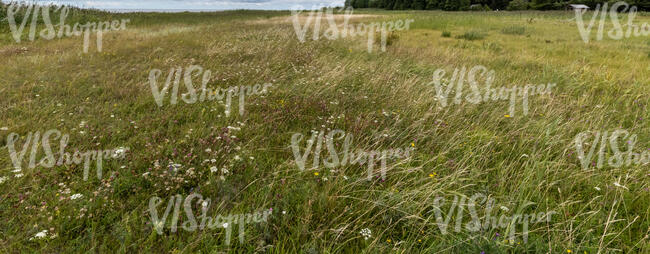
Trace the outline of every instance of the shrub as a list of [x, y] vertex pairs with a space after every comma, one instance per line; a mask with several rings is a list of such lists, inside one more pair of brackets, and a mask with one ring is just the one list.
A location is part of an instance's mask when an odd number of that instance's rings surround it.
[[484, 39], [486, 35], [480, 32], [476, 31], [468, 31], [470, 32], [466, 32], [462, 35], [456, 37], [459, 39], [472, 40], [477, 40]]
[[507, 10], [511, 11], [520, 10], [524, 10], [528, 9], [529, 3], [528, 5], [528, 1], [524, 0], [514, 0], [510, 2], [507, 7]]
[[447, 31], [443, 31], [442, 33], [442, 37], [451, 37], [451, 32]]

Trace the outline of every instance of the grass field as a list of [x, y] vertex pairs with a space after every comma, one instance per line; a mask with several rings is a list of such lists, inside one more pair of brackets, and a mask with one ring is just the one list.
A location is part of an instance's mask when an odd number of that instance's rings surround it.
[[[298, 41], [289, 12], [261, 11], [234, 11], [207, 13], [131, 14], [90, 13], [79, 19], [100, 20], [131, 19], [126, 30], [104, 33], [102, 53], [95, 50], [92, 38], [89, 53], [82, 52], [82, 37], [14, 42], [4, 20], [0, 42], [0, 128], [0, 178], [0, 251], [4, 253], [253, 253], [650, 253], [650, 175], [648, 164], [582, 168], [573, 143], [578, 133], [623, 129], [638, 136], [636, 152], [650, 150], [650, 36], [583, 42], [571, 12], [462, 12], [361, 10], [352, 23], [413, 19], [409, 30], [392, 32], [385, 53], [377, 45], [368, 53], [366, 37]], [[551, 94], [531, 97], [528, 115], [508, 116], [508, 101], [452, 104], [441, 108], [431, 81], [436, 69], [470, 68], [479, 64], [495, 71], [494, 86], [557, 83]], [[366, 166], [348, 165], [332, 169], [321, 166], [299, 170], [290, 146], [293, 133], [302, 133], [307, 140], [313, 131], [328, 131], [337, 129], [353, 135], [353, 147], [369, 151], [413, 147], [410, 158], [389, 161], [385, 179], [366, 180]], [[150, 87], [149, 76], [152, 69], [161, 69], [160, 86], [171, 69], [192, 65], [212, 71], [211, 88], [273, 83], [267, 94], [247, 96], [244, 116], [239, 115], [237, 98], [230, 116], [226, 116], [224, 103], [213, 101], [157, 105]], [[156, 233], [151, 222], [149, 202], [156, 195], [164, 201], [157, 213], [162, 214], [171, 196], [197, 193], [212, 200], [207, 215], [250, 213], [273, 209], [266, 223], [247, 223], [242, 244], [236, 227], [228, 246], [224, 228]], [[22, 150], [26, 135], [54, 129], [70, 135], [67, 152], [129, 147], [124, 159], [104, 160], [102, 179], [96, 178], [93, 163], [88, 180], [83, 181], [83, 164], [14, 169], [7, 144], [10, 133], [20, 134], [15, 150]], [[470, 222], [470, 217], [453, 213], [449, 227], [444, 235], [436, 221], [434, 198], [445, 197], [448, 203], [441, 208], [445, 217], [454, 195], [470, 197], [479, 192], [498, 203], [491, 216], [555, 211], [550, 222], [530, 224], [527, 243], [523, 241], [521, 225], [470, 232], [451, 230], [457, 221]], [[641, 12], [635, 19], [637, 23], [650, 23], [650, 16]], [[515, 229], [517, 240], [510, 242], [506, 236]], [[366, 240], [360, 232], [367, 227], [372, 233]], [[38, 149], [36, 159], [44, 157], [43, 149]], [[27, 165], [31, 153], [27, 151], [23, 165]], [[58, 139], [51, 145], [58, 154]], [[180, 228], [186, 217], [181, 209]], [[197, 215], [201, 204], [192, 204]], [[46, 238], [35, 237], [46, 229]]]

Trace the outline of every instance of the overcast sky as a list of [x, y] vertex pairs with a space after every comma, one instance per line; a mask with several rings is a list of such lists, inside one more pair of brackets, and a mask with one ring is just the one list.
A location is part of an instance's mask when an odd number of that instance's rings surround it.
[[[39, 0], [40, 3], [60, 3], [73, 5], [81, 7], [103, 9], [180, 9], [184, 10], [191, 9], [214, 10], [245, 9], [283, 10], [293, 9], [292, 7], [299, 5], [304, 9], [311, 9], [318, 8], [319, 5], [326, 6], [343, 6], [345, 0], [98, 0], [92, 1], [68, 0], [48, 1]], [[0, 0], [3, 2], [11, 2], [8, 0]], [[34, 2], [33, 0], [28, 2]]]

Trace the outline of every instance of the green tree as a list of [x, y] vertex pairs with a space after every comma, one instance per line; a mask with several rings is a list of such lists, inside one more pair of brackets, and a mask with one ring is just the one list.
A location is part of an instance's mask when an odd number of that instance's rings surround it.
[[510, 1], [511, 0], [491, 0], [490, 5], [489, 3], [490, 8], [494, 9], [495, 10], [505, 10], [507, 7]]
[[440, 9], [440, 5], [439, 0], [427, 0], [427, 2], [426, 9], [429, 10]]
[[530, 5], [530, 6], [532, 9], [543, 10], [548, 10], [553, 9], [553, 4], [554, 0], [533, 0], [533, 1]]
[[425, 9], [427, 4], [426, 1], [427, 0], [414, 0], [412, 5], [411, 8], [417, 10], [423, 10]]
[[459, 0], [459, 3], [458, 10], [465, 11], [469, 10], [469, 8], [471, 4], [471, 0]]
[[528, 8], [529, 4], [526, 0], [512, 0], [507, 7], [507, 10], [512, 11], [522, 10], [526, 10]]
[[442, 8], [443, 10], [448, 11], [455, 11], [459, 10], [459, 4], [458, 0], [445, 0], [445, 2]]
[[395, 10], [403, 10], [404, 8], [404, 0], [395, 0], [395, 2], [392, 9]]

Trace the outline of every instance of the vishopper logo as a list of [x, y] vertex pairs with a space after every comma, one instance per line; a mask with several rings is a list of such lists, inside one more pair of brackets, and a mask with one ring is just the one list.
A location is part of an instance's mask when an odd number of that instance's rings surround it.
[[[602, 169], [605, 162], [612, 167], [631, 166], [632, 164], [644, 166], [650, 164], [650, 149], [643, 151], [635, 152], [635, 147], [638, 141], [638, 136], [635, 134], [631, 134], [626, 130], [616, 130], [612, 132], [606, 131], [598, 131], [594, 133], [590, 132], [580, 132], [575, 138], [575, 146], [578, 158], [583, 169], [588, 169], [590, 165]], [[623, 144], [627, 146], [626, 152], [622, 152], [620, 149], [621, 140], [626, 142]], [[607, 158], [608, 144], [614, 155]], [[595, 163], [592, 160], [597, 148], [598, 159]], [[590, 145], [587, 154], [585, 154], [585, 145]], [[589, 137], [593, 135], [593, 139], [589, 143]]]
[[[554, 83], [546, 85], [542, 84], [537, 86], [529, 84], [523, 87], [514, 86], [510, 88], [491, 88], [495, 78], [495, 70], [488, 70], [485, 66], [477, 65], [468, 70], [464, 65], [461, 69], [455, 68], [450, 80], [446, 77], [447, 73], [444, 69], [437, 69], [433, 75], [433, 81], [428, 84], [434, 84], [436, 95], [436, 99], [442, 108], [451, 104], [449, 96], [451, 92], [455, 87], [455, 96], [452, 103], [460, 104], [465, 100], [471, 103], [476, 104], [484, 102], [504, 100], [503, 101], [510, 100], [509, 113], [508, 117], [515, 117], [517, 97], [521, 97], [523, 115], [526, 116], [529, 110], [529, 96], [551, 94], [551, 89], [557, 85]], [[466, 81], [469, 85], [470, 91], [468, 95], [463, 98], [463, 91]], [[479, 82], [483, 81], [483, 85]], [[484, 88], [483, 92], [480, 88]]]
[[[361, 165], [368, 163], [367, 180], [372, 180], [375, 163], [380, 162], [381, 177], [385, 180], [387, 167], [387, 161], [390, 159], [409, 159], [414, 148], [410, 147], [403, 149], [398, 148], [379, 151], [374, 150], [369, 152], [358, 149], [354, 153], [351, 149], [353, 134], [347, 134], [342, 130], [332, 130], [325, 136], [325, 131], [313, 131], [310, 139], [306, 141], [306, 147], [301, 155], [300, 148], [304, 135], [300, 133], [293, 133], [291, 140], [291, 147], [296, 163], [300, 170], [305, 170], [307, 158], [314, 148], [312, 168], [318, 168], [321, 162], [320, 158], [323, 145], [325, 145], [328, 151], [329, 157], [323, 158], [322, 162], [326, 167], [331, 169], [346, 166], [349, 162], [350, 166], [356, 164]], [[342, 156], [340, 157], [336, 149], [334, 142], [336, 140], [342, 140], [344, 137]]]
[[[609, 11], [609, 15], [613, 24], [613, 28], [606, 33], [611, 39], [618, 40], [625, 38], [644, 36], [650, 35], [650, 26], [647, 22], [640, 25], [634, 24], [634, 20], [637, 12], [637, 6], [632, 6], [630, 7], [628, 3], [622, 1], [614, 3]], [[598, 5], [589, 22], [588, 26], [586, 26], [582, 16], [587, 10], [575, 9], [576, 21], [581, 37], [585, 43], [589, 42], [591, 31], [598, 17], [600, 17], [596, 40], [599, 41], [603, 40], [605, 29], [605, 21], [607, 18], [608, 3], [604, 3], [602, 6]], [[619, 12], [628, 12], [627, 24], [621, 25], [619, 20]]]
[[[181, 202], [185, 214], [187, 218], [182, 224], [182, 229], [191, 232], [198, 230], [221, 228], [226, 229], [225, 244], [230, 245], [232, 230], [236, 223], [239, 228], [239, 239], [240, 243], [244, 243], [245, 229], [246, 223], [258, 223], [267, 222], [268, 218], [271, 213], [270, 209], [262, 212], [242, 214], [232, 214], [225, 216], [217, 215], [213, 218], [207, 215], [208, 210], [211, 202], [211, 198], [203, 199], [202, 195], [196, 193], [192, 193], [186, 197], [184, 201], [182, 195], [178, 194], [170, 197], [161, 219], [158, 214], [158, 206], [164, 202], [157, 196], [152, 197], [149, 202], [149, 211], [153, 229], [161, 236], [173, 207], [173, 212], [169, 227], [171, 232], [176, 232], [178, 227], [178, 223], [180, 216]], [[201, 213], [198, 223], [192, 209], [192, 200], [197, 199], [195, 207], [200, 207]]]
[[[344, 14], [342, 25], [337, 24], [333, 8], [319, 8], [318, 10], [312, 10], [306, 18], [305, 24], [301, 24], [301, 14], [303, 10], [302, 6], [295, 6], [291, 9], [293, 25], [297, 36], [301, 43], [306, 42], [306, 37], [308, 29], [313, 23], [312, 38], [315, 41], [323, 37], [329, 40], [335, 40], [341, 38], [361, 36], [368, 36], [367, 45], [367, 50], [371, 54], [375, 40], [375, 33], [381, 32], [381, 41], [380, 43], [382, 52], [386, 51], [387, 42], [389, 32], [407, 30], [410, 28], [410, 23], [415, 21], [412, 19], [382, 22], [367, 23], [359, 23], [355, 26], [350, 24], [350, 19], [353, 13], [352, 6], [342, 10]], [[323, 9], [325, 9], [325, 16], [328, 26], [322, 35], [320, 33], [323, 13]]]
[[[217, 100], [222, 103], [225, 97], [225, 116], [230, 116], [233, 97], [238, 96], [239, 102], [239, 113], [242, 117], [245, 112], [245, 97], [253, 95], [262, 95], [267, 93], [267, 89], [273, 85], [268, 82], [262, 85], [258, 84], [251, 86], [234, 86], [224, 89], [217, 86], [214, 90], [208, 87], [208, 85], [212, 78], [212, 74], [210, 70], [204, 70], [201, 66], [195, 65], [191, 65], [183, 71], [182, 67], [171, 68], [162, 89], [158, 85], [158, 79], [163, 72], [159, 69], [151, 69], [149, 76], [149, 81], [152, 93], [156, 102], [159, 107], [163, 106], [165, 97], [171, 87], [170, 104], [174, 105], [178, 103], [179, 87], [182, 78], [186, 89], [186, 93], [181, 94], [181, 98], [185, 103], [190, 104], [200, 102]], [[194, 87], [192, 79], [202, 74], [201, 87], [198, 91]]]
[[[481, 193], [478, 193], [471, 196], [468, 201], [467, 196], [455, 195], [453, 200], [446, 213], [446, 217], [443, 217], [443, 208], [448, 199], [441, 197], [436, 197], [434, 200], [433, 210], [437, 225], [444, 236], [448, 233], [448, 228], [453, 217], [455, 220], [454, 232], [461, 232], [462, 228], [464, 212], [468, 210], [471, 220], [465, 224], [464, 229], [470, 232], [477, 232], [482, 230], [497, 229], [508, 229], [510, 243], [514, 243], [516, 236], [517, 225], [521, 225], [524, 243], [528, 242], [529, 225], [537, 223], [550, 222], [552, 215], [556, 213], [555, 211], [525, 214], [521, 213], [516, 213], [511, 216], [506, 215], [511, 209], [496, 204], [495, 200]], [[476, 209], [477, 205], [484, 204], [485, 207], [483, 217], [480, 217]], [[521, 211], [534, 203], [528, 202], [517, 210]], [[497, 217], [493, 217], [493, 213], [498, 213], [500, 209], [504, 213]]]
[[[130, 149], [122, 147], [110, 150], [94, 150], [82, 152], [76, 150], [72, 155], [65, 151], [68, 144], [69, 134], [63, 134], [57, 130], [48, 130], [41, 135], [39, 131], [34, 133], [29, 132], [20, 152], [17, 152], [15, 144], [19, 139], [20, 135], [16, 133], [12, 133], [7, 136], [7, 145], [10, 157], [15, 168], [14, 173], [21, 172], [23, 160], [29, 148], [30, 150], [29, 162], [28, 167], [33, 170], [36, 166], [36, 156], [38, 153], [40, 143], [43, 149], [45, 156], [37, 164], [43, 167], [50, 168], [56, 166], [84, 163], [83, 181], [87, 181], [89, 175], [90, 163], [92, 160], [96, 161], [97, 178], [102, 179], [102, 170], [103, 160], [110, 159], [124, 159], [126, 152]], [[55, 157], [50, 144], [50, 139], [60, 139], [59, 154], [58, 161]]]
[[[98, 22], [89, 22], [85, 24], [76, 23], [71, 26], [65, 23], [69, 10], [67, 6], [57, 6], [53, 11], [49, 9], [54, 7], [50, 5], [25, 4], [11, 3], [7, 9], [7, 18], [14, 40], [18, 43], [22, 42], [23, 32], [28, 21], [30, 21], [30, 25], [28, 37], [30, 41], [34, 41], [37, 31], [37, 26], [39, 19], [39, 13], [41, 14], [45, 28], [37, 34], [43, 39], [48, 40], [56, 38], [79, 36], [83, 35], [84, 42], [83, 47], [83, 52], [87, 53], [89, 48], [90, 40], [90, 32], [96, 32], [96, 41], [97, 51], [101, 52], [103, 48], [103, 33], [110, 31], [126, 30], [126, 24], [131, 21], [128, 19]], [[59, 16], [58, 33], [55, 27], [58, 26], [53, 24], [50, 15], [58, 12]], [[22, 19], [18, 25], [16, 21], [16, 15], [20, 12], [22, 8], [26, 8]]]

